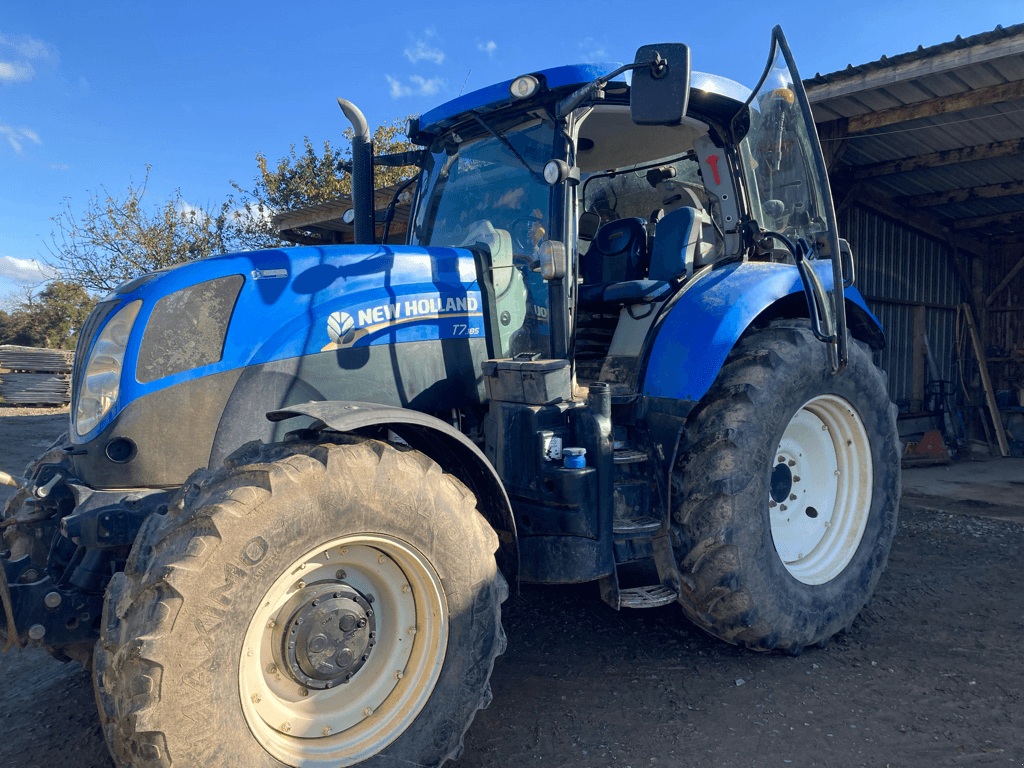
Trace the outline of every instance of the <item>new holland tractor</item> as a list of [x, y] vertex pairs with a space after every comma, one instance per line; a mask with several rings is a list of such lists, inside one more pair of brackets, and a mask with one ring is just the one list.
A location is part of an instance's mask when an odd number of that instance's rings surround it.
[[[528, 74], [461, 96], [409, 122], [409, 137], [421, 151], [374, 158], [361, 112], [341, 102], [354, 127], [352, 215], [356, 242], [227, 254], [139, 276], [101, 300], [80, 332], [67, 436], [28, 468], [4, 514], [0, 577], [6, 647], [39, 646], [92, 668], [101, 722], [115, 761], [121, 766], [437, 766], [457, 757], [475, 712], [490, 702], [489, 674], [505, 643], [499, 611], [510, 585], [596, 582], [600, 597], [616, 610], [679, 604], [687, 619], [719, 639], [751, 649], [796, 654], [849, 628], [885, 569], [901, 493], [895, 411], [871, 353], [884, 345], [883, 331], [855, 287], [851, 250], [838, 236], [826, 172], [808, 102], [781, 29], [775, 28], [767, 66], [755, 90], [693, 70], [685, 44], [644, 45], [631, 65], [564, 66]], [[406, 245], [379, 244], [372, 195], [372, 164], [418, 165]]]

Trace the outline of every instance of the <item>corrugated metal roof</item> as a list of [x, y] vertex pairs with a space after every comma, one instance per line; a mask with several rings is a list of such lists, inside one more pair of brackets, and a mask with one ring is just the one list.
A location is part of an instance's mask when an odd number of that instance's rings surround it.
[[[985, 239], [1024, 232], [1024, 217], [1007, 220], [980, 218], [1024, 212], [1024, 194], [1005, 194], [1006, 189], [991, 189], [992, 185], [1024, 181], [1024, 144], [1005, 148], [1000, 156], [946, 164], [932, 160], [919, 169], [879, 175], [875, 164], [1024, 139], [1024, 23], [929, 47], [815, 77], [804, 82], [827, 150], [832, 143], [841, 153], [832, 171], [837, 182], [856, 180], [883, 195], [910, 206], [952, 230]], [[963, 201], [912, 200], [916, 195], [974, 189]]]

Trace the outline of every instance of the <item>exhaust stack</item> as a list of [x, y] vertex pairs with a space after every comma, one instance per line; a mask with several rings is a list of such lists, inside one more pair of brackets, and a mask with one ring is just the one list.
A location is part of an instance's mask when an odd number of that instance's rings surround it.
[[365, 116], [352, 102], [338, 98], [339, 106], [353, 126], [352, 152], [353, 156], [351, 194], [354, 212], [354, 238], [356, 244], [373, 244], [375, 237], [374, 206], [373, 151], [371, 137]]

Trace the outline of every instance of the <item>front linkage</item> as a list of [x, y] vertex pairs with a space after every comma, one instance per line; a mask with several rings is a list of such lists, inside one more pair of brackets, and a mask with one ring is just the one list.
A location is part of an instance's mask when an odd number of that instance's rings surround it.
[[8, 503], [2, 519], [3, 545], [0, 549], [0, 591], [5, 621], [0, 627], [4, 652], [12, 647], [43, 646], [59, 658], [72, 658], [87, 662], [98, 631], [105, 589], [112, 575], [123, 567], [141, 524], [150, 513], [164, 510], [174, 490], [137, 489], [130, 492], [92, 490], [72, 475], [67, 447], [58, 444], [28, 468], [26, 479], [11, 478], [10, 484], [20, 489]]

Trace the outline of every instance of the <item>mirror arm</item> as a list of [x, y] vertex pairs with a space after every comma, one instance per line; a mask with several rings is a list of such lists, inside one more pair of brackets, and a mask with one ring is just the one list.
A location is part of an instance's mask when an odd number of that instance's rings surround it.
[[664, 75], [668, 62], [656, 54], [646, 62], [626, 64], [606, 75], [600, 77], [579, 89], [556, 105], [556, 118], [563, 119], [585, 101], [601, 91], [608, 82], [624, 72], [644, 68], [651, 68], [652, 72], [656, 78]]

